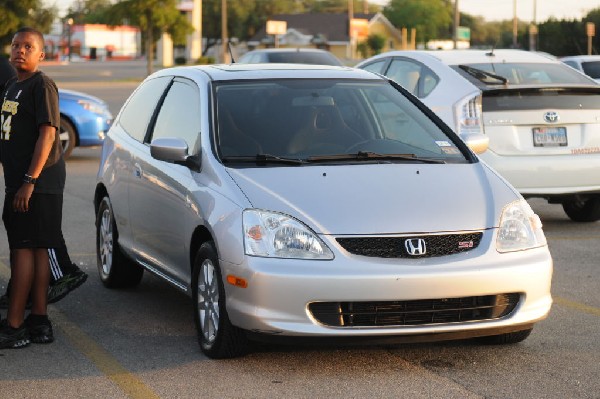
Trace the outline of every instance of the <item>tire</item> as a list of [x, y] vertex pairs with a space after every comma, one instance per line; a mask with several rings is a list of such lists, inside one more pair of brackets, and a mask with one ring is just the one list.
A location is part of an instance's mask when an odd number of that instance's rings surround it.
[[218, 359], [239, 357], [247, 352], [247, 339], [244, 331], [232, 325], [229, 319], [226, 308], [226, 300], [224, 286], [216, 250], [213, 242], [211, 241], [203, 244], [198, 251], [194, 263], [192, 279], [192, 291], [194, 318], [199, 344], [203, 353], [210, 358]]
[[110, 201], [108, 197], [104, 197], [99, 206], [96, 221], [96, 235], [97, 265], [100, 278], [103, 284], [109, 288], [128, 288], [133, 287], [139, 284], [142, 278], [144, 269], [126, 257], [120, 248], [118, 242], [118, 234]]
[[577, 198], [573, 200], [563, 203], [562, 205], [565, 212], [570, 219], [577, 222], [594, 222], [600, 220], [600, 196], [595, 196], [584, 199]]
[[508, 333], [493, 336], [483, 337], [477, 339], [482, 343], [492, 345], [496, 345], [515, 344], [523, 341], [532, 333], [532, 329], [533, 328], [529, 329]]
[[60, 121], [60, 138], [63, 149], [63, 158], [65, 159], [69, 158], [72, 152], [76, 145], [77, 140], [77, 136], [76, 131], [72, 123], [65, 117], [61, 116]]

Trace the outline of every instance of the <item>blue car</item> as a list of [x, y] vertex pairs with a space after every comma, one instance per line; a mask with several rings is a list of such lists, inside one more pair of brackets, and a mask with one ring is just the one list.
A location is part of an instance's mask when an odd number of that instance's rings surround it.
[[75, 147], [96, 146], [102, 144], [106, 133], [112, 123], [113, 117], [107, 105], [103, 100], [85, 93], [69, 90], [59, 89], [59, 105], [61, 118], [60, 125], [60, 136], [63, 147], [63, 154], [65, 159], [69, 157]]

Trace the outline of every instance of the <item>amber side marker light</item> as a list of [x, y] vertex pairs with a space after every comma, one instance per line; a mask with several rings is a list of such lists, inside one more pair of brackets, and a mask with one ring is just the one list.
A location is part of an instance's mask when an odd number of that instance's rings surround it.
[[246, 280], [240, 277], [239, 277], [232, 275], [228, 275], [227, 278], [227, 282], [232, 285], [242, 288], [247, 288], [248, 284]]

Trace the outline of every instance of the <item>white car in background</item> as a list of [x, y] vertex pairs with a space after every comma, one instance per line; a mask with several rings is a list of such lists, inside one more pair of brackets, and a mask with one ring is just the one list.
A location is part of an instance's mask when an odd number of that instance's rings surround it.
[[580, 55], [576, 56], [561, 57], [559, 60], [577, 70], [589, 76], [595, 80], [600, 83], [600, 55]]
[[505, 178], [526, 197], [541, 197], [552, 203], [560, 203], [568, 216], [574, 221], [589, 222], [600, 220], [600, 86], [592, 79], [575, 71], [563, 63], [540, 54], [518, 50], [451, 50], [447, 51], [393, 51], [373, 57], [360, 63], [356, 67], [384, 75], [395, 80], [429, 107], [464, 139], [471, 134], [483, 132], [489, 139], [489, 149], [479, 156]]

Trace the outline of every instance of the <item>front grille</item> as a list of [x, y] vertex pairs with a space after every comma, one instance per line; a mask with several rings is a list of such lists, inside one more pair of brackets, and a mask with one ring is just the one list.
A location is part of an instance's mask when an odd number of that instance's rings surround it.
[[[481, 241], [482, 233], [477, 231], [476, 233], [436, 235], [394, 237], [339, 237], [336, 240], [343, 248], [352, 254], [372, 257], [389, 258], [416, 258], [444, 256], [468, 251], [477, 247]], [[425, 243], [425, 253], [418, 255], [410, 255], [405, 246], [405, 242], [409, 239], [423, 239]]]
[[329, 326], [342, 327], [408, 326], [455, 323], [500, 319], [509, 315], [518, 305], [521, 294], [515, 293], [496, 295], [403, 301], [344, 302], [315, 302], [308, 305], [309, 310], [313, 317], [321, 323]]

